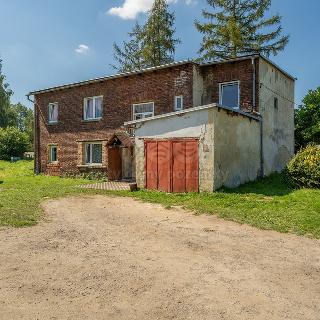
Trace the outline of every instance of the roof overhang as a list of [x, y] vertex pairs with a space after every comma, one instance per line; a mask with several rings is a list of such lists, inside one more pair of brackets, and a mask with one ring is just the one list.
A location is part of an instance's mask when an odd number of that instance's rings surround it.
[[135, 75], [142, 74], [168, 68], [179, 66], [187, 64], [195, 64], [195, 62], [191, 60], [182, 60], [184, 61], [180, 61], [162, 65], [160, 66], [153, 67], [137, 70], [129, 72], [120, 73], [108, 76], [96, 78], [78, 82], [66, 84], [58, 86], [51, 87], [35, 91], [30, 92], [26, 95], [29, 96], [54, 91], [66, 89], [84, 85], [96, 83], [101, 82], [108, 80]]
[[28, 92], [27, 97], [33, 96], [39, 94], [71, 88], [80, 86], [102, 82], [108, 80], [142, 74], [152, 72], [163, 69], [176, 67], [182, 65], [191, 64], [203, 67], [213, 65], [218, 65], [235, 62], [251, 59], [259, 58], [263, 59], [276, 68], [292, 80], [296, 80], [297, 79], [285, 71], [276, 64], [267, 58], [259, 54], [250, 55], [242, 56], [237, 58], [218, 61], [205, 63], [200, 64], [194, 60], [185, 60], [148, 68], [133, 71], [129, 72], [120, 73], [108, 76], [96, 78], [78, 82], [72, 83], [56, 86], [34, 91]]
[[125, 121], [124, 126], [128, 127], [147, 122], [166, 118], [176, 116], [181, 116], [185, 114], [191, 113], [214, 108], [222, 109], [235, 114], [244, 116], [245, 117], [252, 119], [256, 121], [261, 121], [261, 118], [259, 114], [255, 115], [250, 114], [237, 109], [230, 108], [219, 104], [213, 103], [214, 104], [209, 104], [207, 105], [190, 108], [179, 111], [163, 114], [147, 118], [126, 122]]

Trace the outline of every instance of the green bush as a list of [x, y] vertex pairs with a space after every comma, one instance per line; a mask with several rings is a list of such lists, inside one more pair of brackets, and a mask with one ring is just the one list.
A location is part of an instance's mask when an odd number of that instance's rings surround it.
[[296, 186], [301, 187], [316, 188], [320, 188], [320, 146], [314, 145], [308, 145], [307, 147], [299, 151], [293, 159], [289, 163], [287, 166], [287, 174], [291, 182]]
[[0, 160], [9, 160], [13, 157], [22, 157], [24, 152], [28, 151], [29, 141], [28, 136], [15, 127], [9, 127], [7, 128], [0, 128]]

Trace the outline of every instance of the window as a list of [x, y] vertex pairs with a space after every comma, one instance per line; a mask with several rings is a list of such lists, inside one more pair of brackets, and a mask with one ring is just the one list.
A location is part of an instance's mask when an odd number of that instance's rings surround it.
[[175, 111], [178, 111], [183, 109], [183, 96], [176, 96], [175, 99]]
[[154, 116], [154, 102], [147, 102], [149, 103], [133, 104], [133, 119], [136, 120], [137, 120]]
[[97, 164], [102, 164], [102, 143], [86, 143], [85, 146], [85, 164], [90, 164], [88, 165]]
[[48, 119], [49, 123], [57, 123], [58, 121], [58, 103], [49, 103], [48, 110]]
[[240, 97], [239, 82], [240, 81], [234, 81], [236, 82], [232, 82], [224, 83], [220, 84], [220, 104], [224, 106], [236, 109], [238, 109], [240, 104], [239, 97]]
[[50, 145], [49, 148], [49, 162], [52, 163], [56, 162], [58, 161], [57, 154], [57, 146], [55, 145]]
[[103, 97], [101, 96], [96, 96], [98, 97], [93, 97], [85, 98], [84, 101], [84, 120], [94, 120], [101, 119], [102, 115], [102, 103]]
[[278, 109], [278, 98], [276, 97], [274, 97], [274, 108], [277, 109]]

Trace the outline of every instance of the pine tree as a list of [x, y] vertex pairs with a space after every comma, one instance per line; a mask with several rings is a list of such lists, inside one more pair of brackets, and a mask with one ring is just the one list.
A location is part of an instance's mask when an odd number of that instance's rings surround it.
[[283, 50], [289, 41], [289, 36], [282, 36], [281, 16], [277, 14], [269, 18], [265, 18], [265, 14], [270, 8], [271, 4], [271, 0], [207, 0], [208, 4], [217, 10], [214, 12], [203, 10], [203, 17], [209, 21], [202, 24], [197, 21], [195, 23], [197, 30], [204, 35], [199, 53], [203, 61], [233, 58], [243, 55], [260, 53], [267, 56], [274, 55]]
[[142, 55], [142, 32], [141, 27], [137, 22], [132, 31], [128, 33], [129, 37], [129, 41], [123, 41], [122, 48], [115, 43], [113, 44], [114, 50], [114, 57], [118, 64], [118, 66], [112, 66], [120, 72], [126, 72], [141, 69], [145, 67]]
[[174, 29], [175, 16], [173, 12], [169, 12], [168, 5], [166, 0], [155, 0], [149, 14], [148, 19], [143, 29], [143, 49], [142, 54], [146, 65], [150, 67], [161, 65], [174, 61], [175, 48], [178, 43], [180, 43], [180, 40], [174, 38], [175, 28]]
[[9, 85], [5, 82], [6, 77], [2, 74], [2, 61], [0, 58], [0, 128], [2, 127], [6, 127], [10, 125], [14, 122], [14, 116], [11, 110], [10, 103], [10, 98], [13, 92], [9, 89]]
[[174, 39], [174, 32], [175, 34], [174, 23], [175, 19], [174, 14], [169, 12], [167, 2], [164, 0], [155, 0], [145, 25], [141, 26], [137, 23], [129, 34], [129, 40], [123, 42], [121, 48], [118, 44], [114, 43], [114, 57], [117, 62], [118, 66], [112, 66], [116, 69], [121, 72], [131, 71], [141, 69], [147, 67], [152, 67], [172, 62], [174, 60], [174, 56], [176, 44], [180, 43], [180, 39]]

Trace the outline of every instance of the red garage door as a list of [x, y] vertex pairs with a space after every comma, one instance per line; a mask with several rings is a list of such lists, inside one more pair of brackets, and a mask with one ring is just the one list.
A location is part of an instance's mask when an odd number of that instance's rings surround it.
[[198, 192], [199, 187], [198, 180], [198, 140], [151, 140], [145, 142], [146, 175], [146, 189], [158, 190], [168, 192]]

